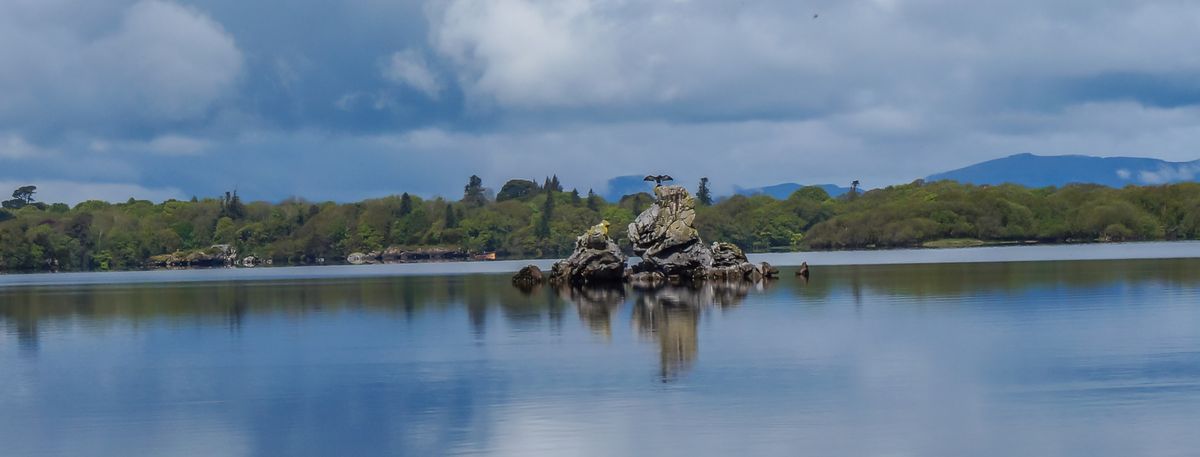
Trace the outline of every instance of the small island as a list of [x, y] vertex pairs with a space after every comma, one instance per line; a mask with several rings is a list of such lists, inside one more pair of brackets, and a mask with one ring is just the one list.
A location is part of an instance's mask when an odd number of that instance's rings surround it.
[[710, 246], [703, 242], [695, 225], [696, 199], [682, 186], [660, 186], [653, 188], [656, 200], [628, 226], [628, 238], [632, 244], [634, 254], [641, 258], [641, 262], [631, 267], [627, 265], [628, 258], [609, 234], [610, 222], [605, 219], [576, 238], [575, 249], [569, 257], [554, 264], [547, 276], [534, 265], [523, 267], [514, 277], [512, 282], [519, 287], [527, 288], [545, 282], [559, 285], [588, 286], [630, 282], [643, 287], [654, 287], [668, 282], [674, 284], [707, 279], [755, 282], [778, 275], [778, 270], [765, 262], [759, 265], [751, 264], [742, 250], [731, 243], [715, 242]]

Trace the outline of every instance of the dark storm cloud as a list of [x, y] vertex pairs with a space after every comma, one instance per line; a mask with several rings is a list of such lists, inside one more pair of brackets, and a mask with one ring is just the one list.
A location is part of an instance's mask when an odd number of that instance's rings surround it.
[[65, 199], [84, 199], [90, 192], [132, 189], [150, 197], [208, 195], [236, 186], [252, 198], [353, 199], [402, 191], [454, 195], [473, 172], [497, 188], [505, 178], [558, 174], [572, 186], [600, 188], [609, 177], [664, 168], [689, 180], [711, 175], [718, 190], [780, 182], [889, 184], [1016, 152], [1147, 155], [1177, 160], [1195, 159], [1200, 130], [1200, 3], [1180, 1], [1093, 0], [956, 2], [945, 0], [760, 1], [478, 0], [401, 1], [69, 0], [11, 0], [0, 7], [0, 182], [53, 181]]

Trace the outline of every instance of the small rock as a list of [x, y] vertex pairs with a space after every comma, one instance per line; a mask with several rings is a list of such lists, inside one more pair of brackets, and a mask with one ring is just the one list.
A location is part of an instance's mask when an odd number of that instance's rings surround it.
[[367, 263], [367, 255], [363, 253], [359, 252], [355, 252], [350, 254], [346, 258], [347, 262], [354, 265], [361, 265]]
[[512, 278], [512, 284], [519, 286], [532, 286], [541, 284], [544, 282], [545, 278], [542, 271], [535, 265], [527, 265], [519, 270]]
[[779, 269], [764, 261], [760, 265], [760, 271], [764, 278], [773, 279], [778, 278], [779, 274]]

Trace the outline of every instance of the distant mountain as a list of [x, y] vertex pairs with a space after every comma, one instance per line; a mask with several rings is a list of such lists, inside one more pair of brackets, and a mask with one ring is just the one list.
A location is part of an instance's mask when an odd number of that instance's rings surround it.
[[1058, 186], [1074, 183], [1091, 183], [1115, 187], [1122, 187], [1129, 184], [1144, 185], [1153, 185], [1195, 180], [1200, 174], [1200, 160], [1189, 162], [1171, 162], [1149, 158], [1113, 157], [1100, 157], [1076, 155], [1040, 156], [1026, 153], [983, 162], [959, 169], [931, 175], [925, 179], [931, 181], [948, 179], [971, 184], [997, 184], [1010, 183], [1033, 187]]
[[[628, 175], [612, 178], [607, 181], [607, 190], [601, 195], [609, 202], [619, 201], [622, 196], [644, 192], [651, 192], [654, 184], [646, 182], [643, 175]], [[743, 188], [735, 185], [734, 195], [754, 195], [763, 194], [771, 196], [777, 199], [786, 199], [796, 190], [805, 186], [800, 184], [792, 183], [784, 183], [765, 187]], [[816, 185], [823, 189], [831, 196], [836, 197], [848, 192], [849, 188], [828, 184]]]
[[[1043, 156], [1025, 153], [987, 161], [961, 168], [928, 176], [925, 181], [950, 180], [979, 185], [1011, 183], [1031, 187], [1062, 186], [1073, 183], [1091, 183], [1114, 187], [1130, 185], [1151, 185], [1200, 180], [1200, 160], [1188, 162], [1172, 162], [1150, 158], [1116, 157], [1102, 157], [1075, 155]], [[607, 201], [616, 202], [624, 195], [651, 191], [653, 184], [645, 182], [640, 174], [610, 178], [607, 191], [602, 194]], [[777, 199], [785, 199], [804, 185], [795, 183], [783, 183], [770, 186], [745, 188], [734, 185], [734, 195], [768, 195]], [[835, 198], [849, 192], [849, 188], [830, 184], [816, 185]]]
[[601, 195], [606, 201], [613, 202], [618, 202], [622, 196], [644, 192], [651, 192], [654, 184], [644, 181], [645, 175], [627, 175], [613, 178], [607, 181], [607, 190]]
[[[735, 187], [735, 194], [748, 196], [753, 195], [764, 194], [779, 199], [786, 199], [797, 190], [806, 186], [795, 183], [783, 183], [770, 186], [754, 188], [745, 188]], [[831, 184], [814, 185], [826, 191], [830, 196], [835, 197], [842, 195], [850, 191], [848, 187], [842, 187]]]

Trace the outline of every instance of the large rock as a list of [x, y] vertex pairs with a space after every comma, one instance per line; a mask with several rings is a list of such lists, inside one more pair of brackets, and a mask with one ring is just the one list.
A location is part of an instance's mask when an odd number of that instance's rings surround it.
[[624, 281], [627, 264], [627, 257], [608, 234], [609, 222], [603, 221], [577, 238], [574, 252], [567, 258], [553, 265], [548, 279], [553, 283], [581, 285], [619, 282]]
[[669, 277], [687, 277], [692, 278], [704, 276], [713, 261], [712, 255], [702, 241], [694, 226], [695, 212], [695, 200], [682, 186], [659, 186], [654, 189], [657, 201], [635, 219], [629, 226], [629, 237], [633, 245], [634, 253], [642, 258], [642, 263], [635, 268], [640, 272], [659, 272]]

